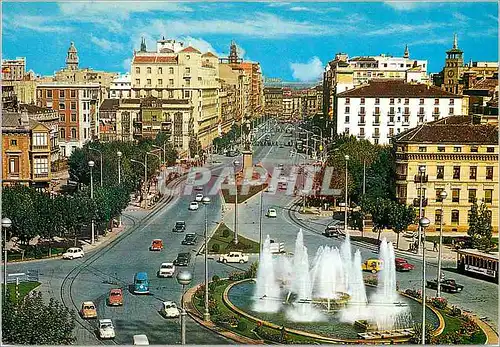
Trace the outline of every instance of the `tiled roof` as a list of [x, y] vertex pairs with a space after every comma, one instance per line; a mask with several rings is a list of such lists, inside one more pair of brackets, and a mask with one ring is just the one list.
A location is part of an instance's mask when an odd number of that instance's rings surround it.
[[187, 47], [180, 51], [180, 52], [187, 53], [196, 53], [201, 54], [201, 52], [193, 47], [191, 46], [189, 46]]
[[461, 96], [443, 90], [437, 87], [424, 84], [419, 84], [407, 83], [401, 80], [371, 80], [368, 85], [364, 85], [338, 94], [338, 97], [398, 97], [431, 98], [461, 98]]
[[494, 90], [497, 86], [498, 88], [499, 83], [497, 78], [485, 78], [478, 81], [475, 81], [470, 89], [481, 89], [486, 90], [484, 89], [490, 90]]
[[175, 56], [157, 56], [153, 55], [149, 56], [136, 56], [138, 55], [134, 56], [133, 62], [134, 64], [141, 63], [166, 63], [164, 62], [171, 63], [176, 63], [177, 61], [177, 57]]
[[472, 124], [471, 117], [467, 116], [452, 116], [436, 121], [424, 124], [411, 129], [398, 135], [393, 138], [394, 142], [425, 143], [439, 143], [462, 144], [485, 144], [498, 145], [498, 126], [490, 124]]
[[351, 59], [349, 60], [351, 61], [376, 61], [376, 59], [372, 57], [355, 57]]
[[203, 54], [202, 53], [202, 57], [211, 57], [218, 58], [216, 55], [211, 52], [207, 52]]
[[19, 107], [20, 111], [26, 110], [29, 114], [52, 113], [56, 112], [53, 109], [44, 107], [40, 107], [33, 104], [19, 104]]
[[156, 60], [156, 63], [177, 63], [177, 56], [158, 56]]
[[136, 98], [133, 98], [129, 99], [121, 99], [120, 103], [121, 102], [123, 104], [140, 104], [140, 99]]
[[101, 111], [113, 110], [117, 108], [119, 104], [119, 99], [104, 99], [99, 108], [100, 112]]

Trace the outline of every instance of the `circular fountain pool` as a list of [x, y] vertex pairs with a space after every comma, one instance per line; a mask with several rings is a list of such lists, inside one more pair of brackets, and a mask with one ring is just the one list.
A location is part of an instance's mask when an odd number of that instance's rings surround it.
[[[234, 306], [256, 318], [273, 323], [277, 325], [317, 334], [330, 338], [357, 339], [360, 332], [364, 332], [363, 328], [359, 328], [354, 324], [340, 321], [341, 311], [321, 312], [321, 318], [313, 322], [298, 322], [290, 320], [286, 312], [290, 305], [282, 304], [278, 313], [267, 313], [254, 311], [254, 296], [256, 284], [253, 280], [236, 284], [228, 291], [228, 299]], [[398, 322], [397, 328], [403, 328], [412, 327], [414, 321], [419, 321], [422, 314], [422, 307], [420, 303], [408, 297], [398, 294], [398, 302], [408, 307], [407, 312]], [[439, 324], [439, 320], [435, 313], [429, 308], [426, 308], [426, 315], [427, 323], [437, 328]], [[372, 296], [375, 292], [375, 288], [367, 287], [367, 296]], [[283, 296], [282, 303], [286, 300]]]

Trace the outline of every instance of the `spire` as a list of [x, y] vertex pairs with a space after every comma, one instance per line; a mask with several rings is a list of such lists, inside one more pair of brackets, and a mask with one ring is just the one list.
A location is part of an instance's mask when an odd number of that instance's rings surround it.
[[146, 43], [144, 37], [142, 37], [141, 41], [140, 52], [146, 52]]
[[232, 63], [238, 63], [238, 59], [237, 48], [236, 43], [233, 41], [231, 41], [229, 58], [229, 62]]
[[409, 54], [408, 45], [406, 45], [404, 53], [404, 56], [403, 57], [408, 59], [409, 58]]
[[454, 35], [453, 45], [453, 49], [458, 49], [458, 40], [456, 32]]
[[78, 68], [79, 60], [76, 47], [74, 46], [74, 42], [71, 42], [67, 54], [66, 65], [69, 70], [77, 70]]

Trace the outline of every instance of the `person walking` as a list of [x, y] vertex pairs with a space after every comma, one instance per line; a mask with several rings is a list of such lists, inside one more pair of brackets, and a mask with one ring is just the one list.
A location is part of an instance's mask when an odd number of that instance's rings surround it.
[[437, 241], [434, 241], [433, 244], [433, 251], [437, 251], [436, 252], [438, 251], [437, 245]]

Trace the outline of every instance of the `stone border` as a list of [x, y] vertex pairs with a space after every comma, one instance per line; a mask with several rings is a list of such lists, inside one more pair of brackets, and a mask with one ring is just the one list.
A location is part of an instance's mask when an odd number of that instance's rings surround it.
[[[331, 338], [291, 328], [286, 328], [287, 332], [297, 335], [316, 339], [322, 341], [334, 343], [367, 344], [396, 343], [401, 343], [406, 342], [410, 339], [406, 338], [384, 339], [371, 340], [361, 339], [349, 339]], [[254, 280], [255, 279], [245, 279], [229, 284], [223, 292], [223, 302], [229, 309], [238, 314], [241, 315], [250, 320], [261, 324], [270, 328], [279, 330], [282, 327], [267, 321], [265, 321], [251, 315], [232, 304], [228, 297], [229, 290], [234, 286], [241, 283]], [[441, 327], [441, 322], [443, 324], [442, 329], [444, 329], [444, 319], [439, 312], [427, 305], [438, 317], [440, 322], [440, 326], [434, 331], [438, 331]], [[415, 300], [417, 300], [410, 296], [406, 296]]]

